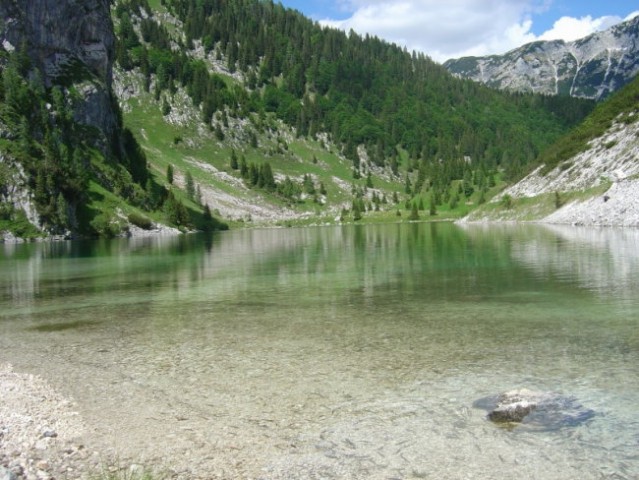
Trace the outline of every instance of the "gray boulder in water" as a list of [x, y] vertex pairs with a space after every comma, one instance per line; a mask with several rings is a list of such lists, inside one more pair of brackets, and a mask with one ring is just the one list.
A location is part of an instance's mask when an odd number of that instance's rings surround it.
[[495, 396], [485, 397], [474, 402], [473, 406], [488, 411], [488, 419], [497, 423], [523, 423], [547, 429], [559, 428], [563, 426], [575, 426], [581, 424], [594, 417], [595, 412], [582, 406], [576, 398], [549, 392], [541, 392], [524, 389], [505, 392]]

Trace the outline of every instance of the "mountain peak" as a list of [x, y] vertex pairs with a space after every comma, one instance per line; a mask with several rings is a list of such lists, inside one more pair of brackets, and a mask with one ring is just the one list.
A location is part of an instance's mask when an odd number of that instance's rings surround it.
[[443, 64], [450, 72], [458, 76], [486, 84], [494, 88], [555, 95], [562, 95], [601, 100], [630, 82], [639, 72], [639, 16], [608, 29], [571, 42], [566, 42], [562, 40], [538, 41], [524, 45], [505, 54], [480, 57], [467, 57], [449, 60]]

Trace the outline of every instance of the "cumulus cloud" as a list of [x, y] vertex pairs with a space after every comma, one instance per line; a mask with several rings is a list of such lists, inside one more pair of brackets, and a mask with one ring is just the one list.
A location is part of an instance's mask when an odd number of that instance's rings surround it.
[[570, 41], [579, 39], [598, 31], [604, 30], [624, 20], [620, 17], [614, 16], [606, 16], [598, 18], [593, 18], [589, 16], [579, 18], [567, 17], [562, 17], [554, 23], [553, 28], [545, 32], [539, 36], [539, 40], [556, 40], [560, 39]]
[[353, 30], [361, 34], [368, 33], [414, 50], [422, 51], [437, 61], [444, 61], [450, 58], [504, 53], [523, 44], [540, 39], [559, 39], [572, 40], [606, 28], [623, 19], [615, 17], [604, 17], [600, 18], [584, 17], [579, 19], [564, 17], [557, 21], [551, 29], [538, 37], [532, 31], [534, 15], [548, 10], [553, 0], [339, 0], [343, 9], [353, 13], [347, 20], [338, 21], [324, 20], [323, 24], [349, 31]]

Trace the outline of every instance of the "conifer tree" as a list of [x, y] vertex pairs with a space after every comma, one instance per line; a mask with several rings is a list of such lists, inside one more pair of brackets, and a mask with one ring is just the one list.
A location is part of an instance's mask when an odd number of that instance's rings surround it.
[[419, 220], [419, 216], [418, 207], [416, 203], [412, 202], [411, 208], [411, 212], [408, 218], [410, 221], [414, 221]]
[[238, 170], [239, 168], [237, 155], [235, 149], [233, 149], [231, 153], [230, 167], [234, 170]]
[[172, 164], [169, 164], [167, 167], [166, 177], [167, 181], [170, 185], [172, 185], [174, 181], [174, 170]]

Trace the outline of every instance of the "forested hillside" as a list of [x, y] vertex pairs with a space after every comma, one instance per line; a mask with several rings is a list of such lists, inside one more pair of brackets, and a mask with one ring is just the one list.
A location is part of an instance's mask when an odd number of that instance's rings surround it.
[[[379, 39], [326, 28], [269, 0], [117, 0], [110, 5], [116, 44], [94, 43], [105, 35], [84, 29], [81, 37], [62, 38], [62, 44], [37, 46], [62, 51], [55, 66], [27, 65], [30, 58], [46, 58], [36, 49], [20, 57], [20, 49], [2, 52], [2, 148], [6, 155], [0, 165], [3, 198], [2, 223], [14, 224], [20, 216], [50, 233], [116, 234], [136, 223], [147, 229], [157, 221], [185, 228], [218, 227], [209, 210], [243, 221], [259, 214], [267, 222], [287, 217], [359, 219], [365, 211], [384, 211], [399, 215], [407, 208], [415, 219], [430, 202], [430, 216], [442, 211], [457, 218], [492, 196], [503, 184], [522, 175], [543, 149], [580, 122], [594, 107], [591, 101], [495, 91], [455, 77], [424, 55], [407, 51]], [[70, 12], [50, 19], [51, 25], [83, 21], [75, 0], [65, 0]], [[87, 120], [109, 113], [109, 131]], [[13, 3], [11, 15], [23, 18], [27, 8]], [[62, 30], [41, 37], [50, 42], [67, 34]], [[116, 92], [111, 91], [111, 63], [114, 58]], [[88, 66], [97, 55], [101, 63], [93, 71]], [[96, 106], [96, 92], [109, 101]], [[35, 212], [21, 211], [24, 205], [35, 205]], [[101, 30], [112, 25], [101, 17]], [[101, 10], [109, 3], [95, 1]]]
[[486, 205], [473, 211], [468, 219], [513, 220], [541, 220], [545, 222], [579, 225], [639, 226], [639, 161], [639, 77], [632, 82], [603, 102], [580, 125], [543, 152], [539, 159], [539, 166], [522, 180], [510, 186]]
[[53, 3], [33, 0], [27, 3], [0, 3], [0, 12], [5, 20], [0, 26], [0, 226], [0, 239], [5, 231], [14, 236], [25, 237], [48, 235], [72, 236], [115, 235], [124, 233], [131, 223], [145, 229], [152, 228], [155, 221], [185, 228], [215, 228], [223, 226], [197, 207], [187, 206], [171, 191], [160, 184], [148, 169], [146, 156], [129, 130], [124, 127], [120, 110], [112, 91], [112, 64], [115, 42], [108, 1], [94, 0], [82, 2], [82, 11], [76, 0], [66, 0]]
[[154, 6], [145, 0], [120, 0], [113, 11], [119, 40], [116, 57], [123, 70], [143, 73], [145, 88], [156, 98], [165, 116], [172, 110], [175, 92], [183, 88], [201, 113], [201, 120], [222, 139], [229, 119], [249, 119], [247, 142], [255, 147], [264, 131], [264, 118], [275, 117], [291, 127], [298, 138], [327, 138], [350, 163], [355, 180], [370, 173], [360, 165], [363, 145], [374, 175], [386, 170], [413, 195], [431, 191], [449, 199], [453, 183], [467, 179], [467, 191], [488, 191], [490, 178], [499, 173], [505, 180], [517, 178], [547, 145], [582, 120], [594, 105], [590, 101], [544, 96], [497, 92], [470, 81], [458, 80], [423, 54], [411, 53], [379, 39], [325, 28], [278, 4], [253, 0], [165, 0]]

